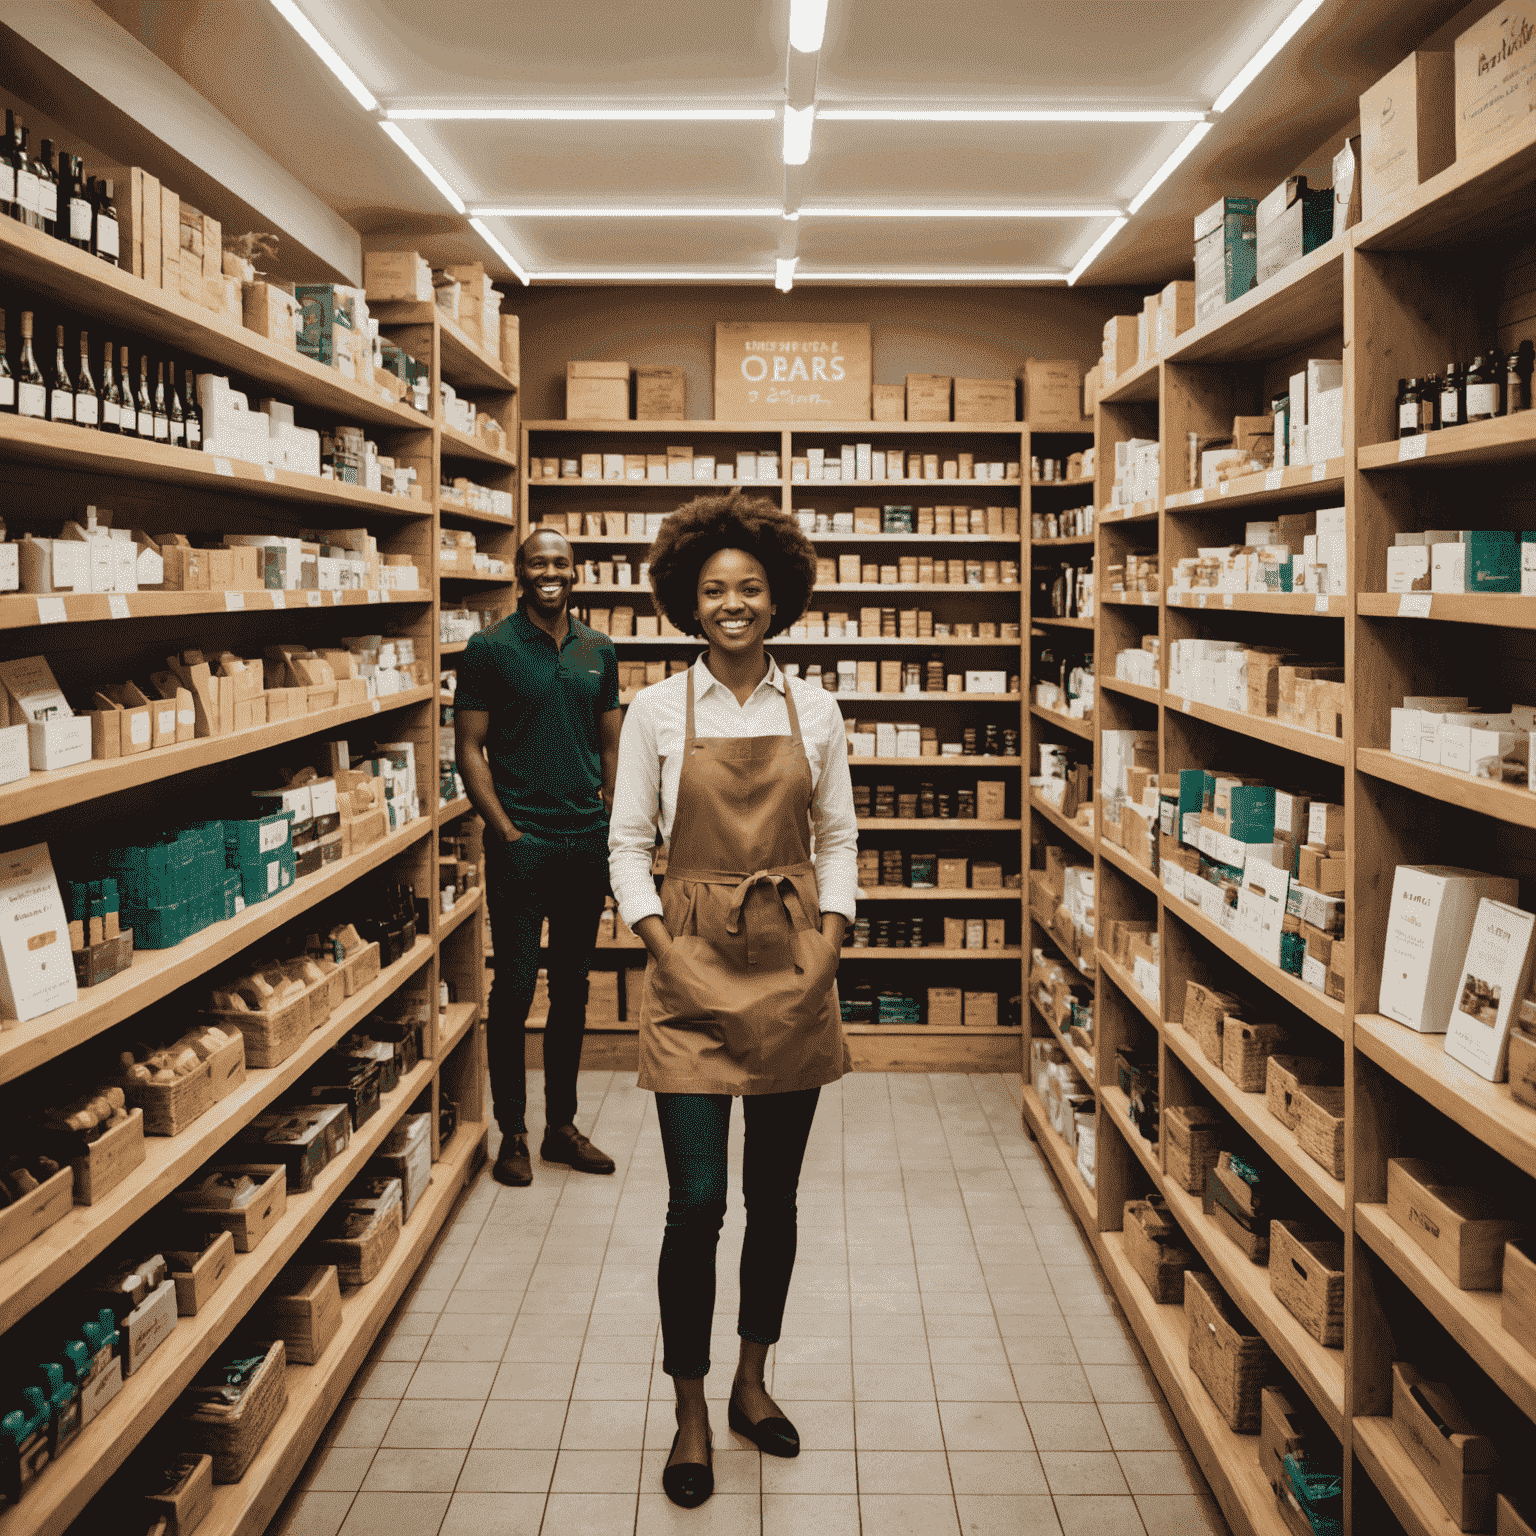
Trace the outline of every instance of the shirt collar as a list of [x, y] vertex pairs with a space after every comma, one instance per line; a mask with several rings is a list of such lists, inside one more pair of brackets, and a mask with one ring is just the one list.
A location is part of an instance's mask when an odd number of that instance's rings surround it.
[[[703, 653], [691, 668], [695, 702], [702, 701], [714, 687], [730, 692], [707, 668]], [[750, 697], [755, 698], [764, 688], [772, 687], [782, 694], [786, 692], [786, 681], [784, 673], [770, 653], [768, 658], [768, 672]]]
[[[541, 637], [555, 645], [554, 637], [534, 623], [526, 614], [526, 601], [519, 601], [511, 617], [511, 621], [520, 638], [526, 641], [532, 641]], [[574, 613], [568, 612], [568, 627], [567, 643], [580, 633], [584, 633], [586, 628], [576, 617]]]

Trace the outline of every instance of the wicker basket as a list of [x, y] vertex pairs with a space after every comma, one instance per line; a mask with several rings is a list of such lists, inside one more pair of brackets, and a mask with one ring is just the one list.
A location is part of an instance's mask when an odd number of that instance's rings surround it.
[[1237, 998], [1189, 980], [1186, 987], [1183, 1027], [1200, 1045], [1207, 1058], [1219, 1068], [1223, 1059], [1222, 1039], [1226, 1019], [1230, 1016], [1235, 1018], [1240, 1006]]
[[208, 1016], [226, 1030], [237, 1029], [244, 1038], [247, 1066], [268, 1070], [279, 1065], [296, 1051], [314, 1030], [310, 998], [307, 992], [277, 1010], [264, 1013], [254, 1012], [241, 1013], [210, 1010]]
[[1266, 1091], [1266, 1064], [1269, 1057], [1284, 1046], [1289, 1036], [1282, 1026], [1264, 1023], [1249, 1023], [1231, 1018], [1224, 1029], [1222, 1040], [1222, 1067], [1225, 1075], [1245, 1093], [1261, 1093]]
[[200, 1403], [188, 1407], [177, 1445], [212, 1456], [215, 1483], [238, 1482], [257, 1455], [288, 1403], [285, 1343], [280, 1338], [267, 1345], [251, 1345], [252, 1351], [265, 1348], [265, 1358], [247, 1385], [238, 1403], [230, 1407]]
[[1325, 1064], [1318, 1058], [1285, 1054], [1273, 1054], [1266, 1061], [1266, 1104], [1270, 1114], [1294, 1132], [1297, 1127], [1298, 1112], [1294, 1097], [1301, 1085], [1320, 1083], [1328, 1073]]
[[1168, 1215], [1161, 1198], [1126, 1202], [1123, 1215], [1123, 1246], [1129, 1263], [1146, 1285], [1157, 1303], [1179, 1305], [1183, 1300], [1185, 1271], [1197, 1263], [1194, 1253], [1180, 1244], [1184, 1235]]
[[1320, 1229], [1310, 1229], [1291, 1221], [1277, 1219], [1271, 1223], [1270, 1285], [1275, 1296], [1314, 1338], [1327, 1348], [1342, 1348], [1344, 1316], [1344, 1262], [1342, 1244]]
[[1213, 1110], [1198, 1106], [1176, 1105], [1164, 1109], [1164, 1140], [1166, 1144], [1166, 1173], [1179, 1187], [1192, 1194], [1204, 1195], [1208, 1172], [1217, 1165], [1224, 1125], [1222, 1117]]
[[1261, 1424], [1261, 1390], [1274, 1365], [1271, 1352], [1260, 1336], [1247, 1331], [1246, 1320], [1233, 1308], [1218, 1284], [1208, 1275], [1190, 1270], [1185, 1279], [1185, 1308], [1189, 1324], [1189, 1363], [1231, 1429], [1239, 1434], [1257, 1434]]
[[215, 1104], [244, 1082], [246, 1061], [243, 1040], [237, 1032], [230, 1031], [232, 1038], [229, 1043], [211, 1055], [194, 1070], [167, 1084], [155, 1084], [132, 1078], [118, 1078], [115, 1085], [123, 1088], [128, 1104], [144, 1109], [146, 1135], [171, 1136], [178, 1135]]
[[1345, 1089], [1341, 1086], [1308, 1085], [1301, 1088], [1297, 1094], [1298, 1117], [1297, 1134], [1299, 1142], [1308, 1155], [1336, 1179], [1341, 1180], [1345, 1177]]

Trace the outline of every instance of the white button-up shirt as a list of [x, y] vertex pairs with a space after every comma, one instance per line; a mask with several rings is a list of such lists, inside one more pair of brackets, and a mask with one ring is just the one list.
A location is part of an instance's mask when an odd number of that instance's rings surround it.
[[857, 889], [857, 831], [843, 717], [839, 706], [825, 690], [786, 676], [770, 656], [768, 673], [743, 706], [710, 672], [701, 657], [688, 671], [642, 689], [630, 706], [623, 726], [610, 827], [610, 879], [621, 917], [632, 929], [641, 919], [664, 911], [650, 870], [657, 826], [669, 848], [685, 742], [687, 687], [694, 687], [696, 733], [700, 737], [788, 736], [790, 728], [783, 690], [791, 685], [814, 790], [809, 815], [821, 910], [855, 918]]

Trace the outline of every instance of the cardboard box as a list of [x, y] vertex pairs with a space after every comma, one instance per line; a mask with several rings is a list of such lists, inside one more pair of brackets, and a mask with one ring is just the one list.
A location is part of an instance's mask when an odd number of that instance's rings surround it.
[[1189, 280], [1177, 280], [1167, 284], [1159, 297], [1157, 324], [1157, 355], [1162, 356], [1170, 350], [1180, 335], [1195, 325], [1195, 284]]
[[1360, 96], [1362, 172], [1362, 217], [1368, 221], [1454, 161], [1456, 140], [1455, 54], [1421, 51], [1411, 55]]
[[1499, 1460], [1493, 1443], [1478, 1430], [1445, 1384], [1426, 1381], [1412, 1365], [1396, 1360], [1393, 1364], [1392, 1425], [1397, 1438], [1455, 1524], [1461, 1531], [1485, 1531], [1493, 1518], [1495, 1471]]
[[952, 376], [908, 374], [906, 378], [906, 421], [950, 421]]
[[[1135, 369], [1138, 352], [1138, 325], [1136, 316], [1117, 315], [1106, 321], [1103, 328], [1102, 357], [1101, 367], [1103, 386], [1107, 391], [1120, 377]], [[1026, 407], [1028, 413], [1030, 403], [1026, 394]]]
[[292, 1265], [281, 1272], [256, 1308], [263, 1336], [281, 1337], [284, 1341], [287, 1360], [300, 1364], [315, 1365], [341, 1327], [342, 1311], [338, 1273], [334, 1265]]
[[1247, 292], [1254, 284], [1257, 269], [1256, 232], [1257, 199], [1241, 197], [1224, 197], [1196, 217], [1193, 223], [1195, 252], [1195, 310], [1197, 323]]
[[1458, 161], [1508, 140], [1526, 126], [1536, 101], [1536, 0], [1507, 0], [1488, 12], [1456, 38], [1454, 54], [1455, 155]]
[[39, 844], [0, 854], [0, 1018], [24, 1022], [77, 1000], [77, 986], [69, 939], [68, 924], [47, 844]]
[[1393, 1158], [1388, 1161], [1387, 1211], [1460, 1290], [1496, 1290], [1500, 1288], [1505, 1244], [1522, 1236], [1520, 1225], [1491, 1193], [1453, 1185], [1429, 1161], [1411, 1158]]
[[1082, 409], [1083, 371], [1077, 359], [1044, 359], [1026, 358], [1024, 365], [1024, 417], [1033, 430], [1082, 430], [1084, 425]]
[[965, 991], [963, 1005], [964, 1027], [973, 1028], [994, 1028], [998, 1026], [997, 992], [975, 992]]
[[957, 988], [929, 988], [927, 994], [927, 1022], [930, 1027], [953, 1029], [963, 1027], [964, 1020], [963, 1015], [962, 992]]
[[186, 1269], [178, 1270], [175, 1255], [167, 1255], [171, 1262], [171, 1277], [176, 1287], [178, 1316], [195, 1316], [207, 1303], [232, 1268], [236, 1251], [231, 1233], [221, 1230], [201, 1253], [195, 1255]]
[[566, 419], [628, 420], [629, 416], [629, 388], [630, 366], [627, 361], [580, 360], [567, 362], [567, 386]]
[[679, 367], [652, 365], [636, 365], [634, 370], [635, 386], [635, 420], [686, 420], [686, 371]]
[[899, 422], [905, 420], [905, 388], [901, 385], [872, 384], [872, 419], [876, 421]]
[[1305, 177], [1292, 177], [1283, 182], [1259, 204], [1256, 214], [1256, 281], [1262, 283], [1308, 253], [1331, 240], [1333, 232], [1333, 192], [1331, 188], [1308, 189]]
[[258, 334], [288, 347], [296, 347], [299, 304], [294, 296], [275, 284], [265, 282], [245, 285], [242, 289], [242, 315], [244, 326]]
[[953, 381], [953, 419], [958, 422], [984, 422], [1013, 421], [1017, 418], [1015, 381], [1011, 379], [976, 379], [955, 377]]
[[191, 1536], [211, 1509], [213, 1498], [213, 1459], [205, 1454], [188, 1454], [177, 1461], [174, 1468], [182, 1474], [171, 1486], [159, 1492], [146, 1493], [144, 1499], [151, 1526], [161, 1520], [165, 1520], [165, 1536]]
[[369, 304], [398, 301], [424, 303], [433, 303], [432, 274], [430, 265], [416, 251], [365, 251], [363, 258], [364, 288]]

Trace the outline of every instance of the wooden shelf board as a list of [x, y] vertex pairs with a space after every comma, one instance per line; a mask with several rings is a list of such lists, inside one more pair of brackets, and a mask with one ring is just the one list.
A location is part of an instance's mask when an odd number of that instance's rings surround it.
[[[492, 526], [500, 528], [510, 533], [515, 533], [518, 528], [516, 516], [508, 517], [468, 507], [457, 505], [449, 501], [439, 500], [438, 505], [439, 516], [477, 523], [483, 526]], [[583, 587], [583, 591], [592, 590], [588, 587]]]
[[1133, 974], [1106, 955], [1097, 955], [1098, 967], [1155, 1030], [1161, 1033], [1163, 1026], [1158, 1004], [1145, 996], [1135, 983]]
[[499, 393], [513, 393], [518, 389], [517, 381], [502, 369], [499, 358], [494, 357], [478, 344], [448, 315], [439, 311], [437, 317], [440, 333], [440, 352], [442, 373], [445, 380], [456, 388]]
[[1154, 1182], [1154, 1187], [1161, 1193], [1164, 1181], [1158, 1153], [1139, 1132], [1130, 1117], [1131, 1102], [1126, 1094], [1112, 1083], [1102, 1082], [1095, 1091], [1105, 1112], [1105, 1118], [1113, 1121], [1134, 1155]]
[[[1487, 625], [1525, 629], [1536, 628], [1536, 602], [1530, 597], [1514, 593], [1419, 593], [1412, 596], [1429, 602], [1429, 612], [1423, 616], [1437, 621]], [[1404, 593], [1357, 593], [1356, 610], [1361, 617], [1397, 617]]]
[[1023, 894], [1018, 888], [986, 889], [915, 889], [892, 886], [859, 886], [857, 900], [934, 901], [1003, 901], [1019, 903]]
[[1168, 513], [1193, 509], [1204, 512], [1234, 507], [1245, 509], [1256, 505], [1343, 495], [1346, 457], [1337, 456], [1315, 465], [1287, 465], [1277, 472], [1270, 470], [1233, 478], [1215, 489], [1201, 488], [1168, 494], [1163, 502]]
[[1135, 861], [1121, 849], [1101, 837], [1098, 841], [1098, 851], [1104, 859], [1155, 896], [1159, 896], [1162, 889], [1158, 875], [1150, 871]]
[[883, 533], [817, 532], [807, 535], [811, 542], [829, 544], [913, 544], [917, 543], [983, 545], [1018, 545], [1021, 541], [1019, 534], [941, 533]]
[[8, 1330], [183, 1182], [306, 1072], [325, 1053], [426, 964], [433, 950], [430, 938], [420, 937], [411, 951], [348, 1000], [286, 1060], [271, 1070], [248, 1067], [245, 1082], [175, 1137], [146, 1136], [146, 1160], [95, 1205], [75, 1205], [61, 1220], [0, 1265], [0, 1333]]
[[59, 302], [64, 308], [90, 318], [92, 332], [115, 326], [146, 335], [192, 356], [268, 385], [281, 397], [328, 413], [343, 421], [361, 421], [396, 430], [430, 431], [431, 419], [383, 394], [378, 386], [362, 385], [288, 347], [261, 337], [244, 327], [44, 233], [9, 220], [0, 229], [0, 275]]
[[1069, 819], [1040, 796], [1037, 791], [1030, 789], [1029, 802], [1032, 810], [1043, 817], [1086, 851], [1092, 853], [1092, 834], [1090, 830]]
[[12, 825], [31, 818], [254, 753], [309, 736], [322, 734], [370, 716], [428, 701], [435, 696], [435, 685], [424, 685], [373, 701], [310, 713], [296, 719], [220, 736], [197, 739], [124, 758], [92, 761], [49, 771], [34, 771], [26, 778], [0, 789], [0, 825]]
[[[306, 611], [311, 593], [256, 590], [233, 593], [147, 590], [128, 594], [63, 593], [43, 600], [62, 602], [68, 623], [123, 622], [114, 618], [110, 606], [119, 599], [128, 606], [127, 619], [177, 617], [238, 612]], [[327, 609], [339, 607], [397, 606], [413, 599], [412, 595], [391, 593], [387, 598], [379, 592], [333, 590], [312, 594], [321, 600], [313, 606]], [[38, 598], [32, 594], [0, 594], [0, 630], [40, 626]], [[414, 601], [427, 602], [425, 594]], [[237, 606], [232, 609], [229, 599], [235, 599]]]
[[1170, 363], [1261, 361], [1288, 355], [1309, 340], [1342, 330], [1344, 318], [1344, 254], [1346, 241], [1342, 234], [1293, 263], [1260, 286], [1224, 306], [1176, 339], [1162, 361]]
[[1247, 945], [1205, 917], [1199, 909], [1163, 888], [1164, 908], [1185, 923], [1245, 969], [1257, 980], [1342, 1040], [1345, 1014], [1343, 1006], [1262, 957]]
[[204, 974], [290, 920], [406, 850], [432, 830], [432, 820], [424, 816], [385, 837], [367, 849], [301, 879], [280, 894], [249, 908], [242, 914], [216, 923], [171, 948], [135, 952], [131, 968], [92, 988], [80, 990], [79, 1001], [24, 1023], [14, 1023], [0, 1032], [0, 1082], [8, 1082], [92, 1038]]
[[1107, 507], [1100, 509], [1096, 515], [1096, 523], [1101, 524], [1145, 521], [1157, 519], [1161, 505], [1155, 500], [1147, 500], [1124, 507]]
[[439, 654], [443, 656], [462, 654], [467, 647], [467, 640], [457, 642], [441, 642], [439, 648]]
[[612, 480], [572, 477], [556, 479], [529, 478], [525, 482], [529, 491], [554, 490], [602, 491], [622, 495], [637, 492], [671, 492], [674, 497], [725, 488], [747, 492], [782, 489], [785, 483], [782, 479], [719, 482], [715, 481]]
[[1016, 491], [1025, 483], [1018, 479], [989, 480], [952, 478], [886, 477], [882, 478], [825, 480], [799, 479], [792, 478], [787, 482], [794, 492], [811, 491], [818, 493], [823, 491], [856, 490], [866, 487], [907, 489], [935, 487], [948, 492], [959, 488], [968, 492], [978, 487], [986, 487], [989, 493], [994, 486]]
[[1031, 615], [1030, 619], [1031, 625], [1046, 625], [1054, 627], [1090, 630], [1094, 627], [1094, 621], [1092, 617], [1058, 617]]
[[439, 571], [438, 577], [439, 583], [466, 583], [493, 586], [513, 586], [517, 579], [515, 573], [510, 569], [500, 574], [444, 571]]
[[852, 769], [876, 767], [885, 768], [913, 768], [925, 772], [935, 768], [964, 768], [973, 770], [979, 767], [994, 770], [1001, 768], [1018, 768], [1023, 760], [1019, 757], [1003, 757], [987, 755], [928, 756], [916, 758], [860, 756], [850, 757], [849, 762]]
[[1051, 1126], [1031, 1083], [1026, 1079], [1022, 1085], [1023, 1112], [1035, 1137], [1066, 1196], [1069, 1206], [1091, 1239], [1097, 1228], [1096, 1195], [1084, 1182], [1076, 1166], [1075, 1157]]
[[[1477, 466], [1515, 461], [1536, 456], [1536, 413], [1527, 410], [1516, 415], [1471, 422], [1422, 435], [1422, 448], [1417, 439], [1402, 439], [1362, 446], [1357, 451], [1357, 464], [1362, 471], [1393, 470], [1413, 471]], [[1410, 457], [1401, 457], [1405, 449], [1415, 450]]]
[[842, 962], [883, 963], [890, 961], [997, 962], [1018, 963], [1026, 954], [1022, 947], [1014, 946], [992, 949], [959, 949], [936, 946], [901, 950], [871, 945], [863, 947], [845, 946], [840, 952]]
[[439, 1064], [462, 1042], [478, 1015], [479, 1007], [478, 1003], [450, 1003], [440, 1017], [438, 1025], [438, 1040], [435, 1055]]
[[1131, 607], [1156, 608], [1161, 605], [1161, 595], [1157, 592], [1145, 591], [1120, 593], [1110, 592], [1103, 594], [1100, 600], [1116, 606]]
[[[934, 637], [912, 638], [869, 636], [817, 638], [794, 637], [782, 633], [768, 642], [774, 650], [787, 647], [827, 649], [862, 648], [930, 651], [938, 649], [1006, 649], [1017, 652], [1020, 646], [1020, 639]], [[655, 637], [628, 636], [615, 638], [615, 644], [634, 645], [650, 648], [670, 646], [700, 646], [702, 642], [694, 637], [682, 635]]]
[[440, 440], [440, 455], [446, 458], [470, 459], [483, 463], [491, 464], [503, 469], [515, 471], [518, 467], [515, 455], [509, 452], [502, 452], [472, 435], [461, 431], [445, 422], [439, 422]]
[[1305, 593], [1280, 593], [1268, 594], [1169, 590], [1166, 596], [1167, 605], [1171, 608], [1200, 611], [1232, 611], [1262, 613], [1274, 615], [1345, 617], [1349, 608], [1349, 598], [1342, 595], [1328, 596], [1320, 608], [1318, 601], [1321, 594]]
[[1467, 774], [1377, 748], [1359, 748], [1356, 753], [1358, 770], [1377, 778], [1391, 782], [1438, 801], [1463, 807], [1513, 825], [1536, 827], [1536, 795], [1523, 785], [1474, 778]]
[[1090, 1088], [1094, 1089], [1097, 1077], [1096, 1062], [1094, 1057], [1084, 1052], [1072, 1041], [1068, 1032], [1057, 1027], [1042, 1011], [1032, 996], [1029, 1001], [1032, 1013], [1041, 1020], [1053, 1041], [1061, 1046], [1076, 1070]]
[[951, 1028], [937, 1028], [927, 1025], [859, 1024], [848, 1023], [841, 1026], [845, 1033], [853, 1035], [918, 1036], [929, 1038], [950, 1037], [960, 1038], [1009, 1036], [1018, 1037], [1021, 1033], [1019, 1026], [982, 1026]]
[[1160, 688], [1142, 685], [1118, 678], [1107, 676], [1096, 680], [1096, 686], [1154, 705], [1161, 703], [1162, 696]]
[[1198, 1042], [1181, 1025], [1170, 1021], [1163, 1030], [1167, 1044], [1206, 1090], [1337, 1228], [1343, 1231], [1345, 1214], [1345, 1185], [1320, 1167], [1303, 1149], [1295, 1133], [1268, 1112], [1264, 1093], [1244, 1093], [1217, 1067], [1209, 1061]]
[[457, 900], [452, 911], [446, 914], [439, 914], [437, 936], [439, 944], [466, 922], [470, 916], [479, 909], [484, 898], [483, 888], [476, 888]]
[[1116, 404], [1132, 402], [1158, 401], [1160, 389], [1160, 358], [1152, 357], [1138, 364], [1123, 375], [1117, 374], [1115, 381], [1101, 389], [1098, 400], [1104, 404]]
[[0, 1509], [0, 1536], [60, 1536], [96, 1492], [168, 1411], [220, 1344], [245, 1317], [344, 1188], [358, 1174], [437, 1070], [438, 1061], [428, 1058], [406, 1075], [336, 1159], [320, 1172], [310, 1192], [288, 1193], [286, 1211], [252, 1252], [236, 1254], [224, 1282], [196, 1316], [183, 1318], [147, 1362], [125, 1382], [117, 1397], [80, 1433], [66, 1455], [48, 1466], [20, 1503]]
[[1094, 544], [1094, 535], [1089, 533], [1084, 535], [1054, 537], [1030, 538], [1031, 547], [1040, 548], [1062, 548]]
[[1459, 1526], [1452, 1520], [1411, 1457], [1404, 1450], [1394, 1430], [1390, 1416], [1360, 1416], [1352, 1421], [1352, 1450], [1408, 1536], [1459, 1536]]
[[460, 816], [469, 813], [473, 808], [468, 796], [461, 796], [439, 807], [438, 814], [439, 822], [455, 819]]
[[[1001, 435], [1019, 438], [1029, 425], [1023, 422], [879, 422], [868, 419], [839, 422], [815, 421], [724, 421], [689, 419], [685, 421], [583, 420], [544, 419], [526, 421], [523, 428], [530, 432], [624, 432], [642, 435], [698, 433], [777, 437], [784, 433], [817, 437], [858, 434], [870, 437], [973, 435]], [[1084, 430], [1093, 431], [1090, 423]]]
[[1502, 1291], [1460, 1290], [1389, 1215], [1385, 1205], [1362, 1203], [1353, 1208], [1355, 1230], [1493, 1381], [1528, 1418], [1536, 1419], [1536, 1357], [1517, 1336], [1505, 1330], [1501, 1322]]
[[[1093, 487], [1096, 478], [1090, 475], [1073, 478], [1062, 478], [1054, 480], [1031, 479], [1030, 483], [1032, 492], [1062, 488], [1074, 488]], [[1091, 423], [1084, 430], [1091, 433], [1093, 429]]]
[[1030, 704], [1030, 713], [1048, 723], [1086, 740], [1093, 740], [1094, 728], [1092, 719], [1076, 719], [1040, 705]]
[[1163, 698], [1164, 706], [1168, 711], [1181, 713], [1219, 727], [1263, 741], [1268, 745], [1343, 767], [1346, 761], [1346, 747], [1343, 739], [1330, 737], [1286, 724], [1273, 717], [1263, 717], [1202, 704], [1165, 691]]
[[1507, 1083], [1491, 1084], [1444, 1053], [1444, 1035], [1422, 1035], [1379, 1014], [1357, 1014], [1353, 1036], [1357, 1047], [1412, 1091], [1526, 1173], [1536, 1178], [1536, 1112], [1515, 1100]]
[[1201, 1199], [1168, 1180], [1163, 1191], [1170, 1210], [1225, 1290], [1312, 1401], [1335, 1435], [1343, 1436], [1345, 1375], [1342, 1349], [1326, 1349], [1311, 1336], [1271, 1291], [1267, 1267], [1253, 1263], [1202, 1209]]
[[[815, 595], [827, 593], [874, 594], [898, 592], [923, 594], [933, 596], [972, 594], [979, 592], [1012, 594], [1019, 597], [1023, 590], [1019, 582], [967, 583], [951, 583], [947, 582], [923, 583], [818, 583], [815, 588]], [[582, 588], [584, 592], [595, 589], [589, 585]], [[599, 586], [596, 590], [610, 590]]]
[[1020, 819], [989, 820], [951, 817], [931, 817], [905, 818], [899, 817], [867, 817], [857, 819], [858, 829], [871, 831], [894, 830], [907, 830], [945, 832], [1017, 831], [1023, 826]]
[[290, 1364], [287, 1369], [288, 1404], [240, 1482], [217, 1485], [211, 1508], [198, 1528], [206, 1536], [261, 1536], [276, 1513], [382, 1329], [422, 1264], [474, 1171], [486, 1138], [486, 1122], [461, 1124], [433, 1169], [430, 1183], [417, 1202], [397, 1244], [372, 1282], [343, 1292], [341, 1328], [313, 1366]]
[[[918, 705], [1019, 702], [1023, 696], [1017, 693], [953, 693], [929, 690], [919, 694], [891, 693], [836, 693], [831, 696], [840, 704], [888, 703], [910, 705]], [[921, 758], [910, 761], [925, 761]]]
[[1045, 935], [1051, 944], [1087, 985], [1096, 985], [1096, 955], [1094, 963], [1086, 968], [1073, 953], [1069, 950], [1048, 920], [1031, 906], [1028, 910], [1031, 921]]

